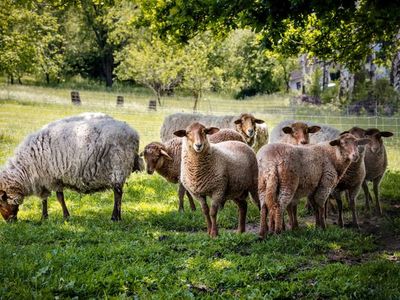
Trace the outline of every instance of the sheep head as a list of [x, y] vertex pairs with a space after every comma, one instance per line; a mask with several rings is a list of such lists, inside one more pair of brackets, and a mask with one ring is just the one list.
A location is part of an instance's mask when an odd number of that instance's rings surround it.
[[190, 125], [184, 130], [178, 130], [173, 134], [179, 137], [186, 137], [189, 149], [193, 149], [195, 152], [199, 153], [208, 148], [209, 146], [209, 142], [207, 136], [215, 133], [219, 131], [219, 128], [213, 127], [206, 127], [202, 124], [198, 122], [195, 122]]
[[388, 131], [379, 131], [381, 130], [374, 128], [370, 128], [372, 129], [367, 129], [365, 132], [365, 136], [371, 140], [369, 147], [372, 153], [378, 153], [382, 151], [383, 149], [383, 138], [389, 137], [393, 136], [393, 133]]
[[309, 134], [318, 132], [321, 128], [320, 126], [311, 126], [309, 127], [306, 123], [300, 122], [295, 122], [289, 126], [283, 127], [282, 130], [285, 134], [289, 135], [291, 139], [291, 144], [297, 145], [302, 144], [308, 144], [310, 143]]
[[139, 155], [143, 156], [145, 161], [146, 161], [146, 165], [147, 173], [149, 174], [153, 174], [155, 170], [161, 169], [164, 163], [164, 160], [173, 160], [168, 153], [167, 153], [164, 145], [158, 142], [152, 142], [145, 147], [143, 152]]
[[358, 150], [358, 146], [367, 145], [370, 141], [370, 139], [366, 138], [360, 138], [360, 139], [356, 137], [350, 133], [342, 133], [339, 137], [338, 139], [334, 140], [329, 143], [332, 146], [337, 146], [343, 158], [348, 159], [353, 162], [359, 161], [360, 155]]
[[19, 205], [13, 204], [9, 204], [8, 201], [9, 197], [5, 191], [0, 190], [0, 212], [3, 217], [6, 221], [12, 221], [17, 219], [17, 214], [19, 209]]
[[264, 121], [259, 119], [257, 119], [251, 114], [246, 113], [242, 113], [238, 119], [234, 121], [234, 124], [236, 124], [236, 131], [237, 131], [244, 136], [247, 142], [248, 142], [249, 139], [253, 138], [256, 132], [256, 124], [260, 124], [264, 123]]

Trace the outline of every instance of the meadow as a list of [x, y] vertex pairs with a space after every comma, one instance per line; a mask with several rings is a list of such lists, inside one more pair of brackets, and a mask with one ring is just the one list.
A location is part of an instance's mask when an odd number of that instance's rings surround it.
[[[325, 231], [314, 228], [314, 218], [304, 209], [300, 208], [300, 230], [294, 232], [288, 231], [260, 242], [257, 237], [259, 214], [257, 208], [250, 202], [247, 223], [247, 233], [239, 235], [234, 232], [237, 225], [236, 205], [229, 202], [219, 214], [220, 237], [213, 239], [207, 237], [205, 221], [199, 208], [193, 213], [185, 201], [185, 213], [177, 213], [177, 186], [168, 183], [159, 175], [133, 174], [126, 185], [122, 206], [122, 222], [115, 223], [110, 220], [113, 204], [111, 191], [87, 195], [66, 191], [66, 202], [71, 214], [69, 222], [63, 221], [61, 208], [53, 194], [49, 202], [49, 220], [41, 221], [41, 201], [36, 197], [26, 198], [15, 223], [0, 222], [0, 299], [83, 299], [94, 298], [117, 299], [166, 299], [285, 298], [400, 299], [400, 154], [399, 117], [360, 117], [348, 116], [333, 108], [291, 107], [287, 95], [262, 96], [243, 101], [231, 100], [219, 95], [208, 95], [200, 104], [200, 112], [217, 114], [236, 113], [248, 111], [265, 120], [270, 128], [283, 119], [300, 118], [333, 125], [343, 130], [355, 125], [362, 127], [377, 127], [395, 132], [395, 136], [387, 141], [389, 157], [389, 168], [381, 187], [384, 216], [378, 217], [364, 209], [364, 194], [360, 193], [357, 205], [360, 217], [361, 231], [347, 226], [343, 230], [335, 225], [336, 215], [329, 216], [328, 227]], [[165, 116], [177, 111], [190, 111], [193, 102], [186, 97], [168, 97], [157, 111], [148, 111], [147, 105], [151, 95], [142, 91], [81, 91], [82, 106], [71, 106], [69, 95], [70, 89], [23, 86], [0, 86], [0, 167], [4, 164], [25, 136], [53, 120], [87, 111], [97, 111], [107, 113], [137, 129], [141, 136], [141, 150], [148, 143], [159, 138], [159, 129]], [[116, 96], [122, 93], [126, 99], [124, 107], [115, 107]], [[346, 225], [350, 220], [350, 212], [346, 209], [345, 218]]]

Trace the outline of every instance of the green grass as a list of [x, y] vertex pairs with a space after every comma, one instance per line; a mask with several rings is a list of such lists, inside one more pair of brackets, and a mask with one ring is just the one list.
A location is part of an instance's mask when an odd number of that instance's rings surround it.
[[[400, 299], [398, 280], [400, 276], [400, 253], [398, 248], [389, 250], [381, 241], [382, 236], [398, 237], [400, 233], [400, 217], [395, 207], [400, 204], [400, 166], [397, 136], [389, 147], [389, 169], [382, 184], [382, 196], [386, 216], [379, 221], [377, 232], [342, 229], [330, 224], [325, 231], [317, 230], [303, 208], [299, 212], [301, 229], [295, 232], [285, 232], [278, 236], [271, 236], [261, 243], [257, 238], [259, 213], [253, 204], [249, 204], [248, 223], [253, 230], [241, 235], [236, 234], [237, 214], [235, 205], [229, 202], [218, 216], [220, 235], [217, 239], [210, 239], [205, 232], [205, 222], [200, 210], [192, 213], [186, 201], [184, 213], [178, 213], [176, 187], [157, 175], [133, 174], [125, 187], [122, 209], [122, 222], [114, 223], [110, 220], [113, 205], [111, 191], [86, 195], [66, 191], [66, 201], [72, 217], [69, 222], [63, 222], [61, 208], [53, 194], [49, 202], [49, 220], [41, 222], [41, 203], [37, 197], [28, 197], [21, 206], [18, 222], [10, 224], [0, 221], [0, 299], [55, 298], [110, 298], [114, 299], [151, 298], [185, 299], [194, 298], [244, 298], [369, 299]], [[9, 87], [16, 90], [22, 89], [24, 94], [11, 93], [13, 100], [0, 100], [0, 165], [4, 164], [25, 136], [51, 121], [88, 110], [106, 112], [138, 129], [141, 136], [141, 149], [147, 143], [158, 138], [159, 127], [165, 115], [172, 111], [181, 111], [181, 101], [189, 108], [189, 102], [182, 99], [172, 100], [178, 103], [155, 113], [146, 111], [147, 96], [137, 95], [124, 110], [113, 107], [115, 94], [103, 92], [87, 92], [86, 99], [93, 99], [92, 105], [72, 106], [69, 102], [67, 90], [38, 87]], [[347, 123], [360, 124], [373, 121], [365, 118], [346, 118], [346, 124], [339, 118], [309, 115], [312, 120], [342, 123], [343, 130]], [[287, 115], [260, 113], [271, 127]], [[235, 108], [231, 112], [244, 110], [249, 102], [220, 99]], [[251, 101], [260, 105], [269, 99], [260, 97]], [[277, 107], [279, 95], [270, 99], [272, 107]], [[58, 94], [60, 101], [40, 101], [40, 99], [57, 99]], [[361, 192], [358, 207], [362, 208], [363, 196]], [[394, 125], [397, 119], [383, 121]], [[345, 219], [350, 221], [350, 213], [346, 211]], [[361, 208], [360, 215], [366, 217]]]

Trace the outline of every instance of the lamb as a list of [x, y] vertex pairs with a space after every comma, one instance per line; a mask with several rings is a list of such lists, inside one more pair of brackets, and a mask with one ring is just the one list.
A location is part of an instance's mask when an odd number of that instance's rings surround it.
[[[213, 127], [205, 127], [202, 123], [194, 122], [185, 129], [176, 131], [175, 135], [183, 138], [182, 145], [181, 180], [184, 186], [200, 203], [207, 222], [207, 228], [208, 234], [212, 237], [218, 236], [217, 219], [218, 208], [223, 207], [227, 199], [232, 199], [237, 204], [239, 211], [239, 216], [238, 233], [245, 232], [245, 222], [247, 210], [247, 203], [246, 201], [249, 191], [255, 204], [259, 207], [259, 200], [257, 192], [258, 172], [257, 162], [254, 151], [246, 144], [236, 141], [227, 141], [216, 144], [211, 144], [206, 136], [214, 134], [220, 129]], [[206, 200], [207, 195], [212, 197], [211, 210], [210, 210]]]
[[[176, 137], [164, 143], [154, 142], [148, 144], [140, 155], [143, 156], [146, 162], [147, 170], [147, 174], [153, 174], [155, 170], [168, 181], [174, 183], [179, 183], [178, 193], [179, 203], [179, 211], [184, 211], [183, 199], [186, 192], [192, 212], [196, 209], [192, 196], [190, 194], [179, 181], [180, 174], [181, 156], [182, 143], [181, 138]], [[245, 143], [243, 137], [237, 132], [231, 129], [222, 129], [209, 137], [211, 143], [217, 143], [230, 140], [236, 140]]]
[[[274, 127], [271, 133], [269, 140], [270, 143], [282, 142], [290, 144], [316, 144], [322, 142], [330, 141], [337, 138], [340, 133], [340, 131], [332, 127], [325, 125], [318, 124], [311, 122], [306, 121], [284, 120]], [[308, 134], [310, 133], [314, 133], [310, 136]]]
[[114, 209], [112, 215], [112, 221], [121, 221], [121, 202], [124, 184], [129, 175], [134, 171], [140, 170], [142, 162], [138, 155], [139, 141], [139, 134], [124, 122], [117, 121], [109, 116], [102, 114], [85, 113], [80, 115], [66, 118], [50, 123], [37, 132], [30, 135], [20, 144], [13, 157], [9, 159], [5, 167], [0, 173], [0, 211], [4, 219], [8, 221], [16, 219], [19, 207], [23, 202], [24, 197], [31, 195], [38, 195], [43, 201], [42, 218], [46, 219], [48, 215], [47, 208], [47, 199], [52, 191], [56, 191], [57, 198], [62, 207], [64, 218], [69, 218], [69, 213], [64, 200], [63, 188], [70, 188], [82, 193], [90, 193], [112, 188], [114, 192]]
[[379, 215], [382, 215], [382, 209], [380, 204], [379, 193], [379, 186], [387, 168], [387, 155], [385, 146], [382, 139], [393, 136], [393, 133], [388, 131], [381, 131], [375, 128], [365, 130], [365, 137], [371, 140], [370, 144], [366, 146], [365, 159], [364, 158], [366, 171], [365, 179], [362, 184], [363, 189], [365, 194], [366, 206], [368, 210], [370, 208], [369, 204], [370, 200], [372, 203], [372, 198], [368, 188], [367, 182], [372, 180], [373, 184], [373, 189], [376, 201], [376, 210]]
[[263, 120], [257, 119], [251, 114], [247, 113], [243, 113], [239, 116], [217, 116], [196, 114], [180, 113], [176, 113], [166, 117], [160, 131], [160, 135], [162, 142], [164, 142], [174, 137], [174, 132], [182, 128], [185, 128], [194, 122], [200, 122], [208, 126], [212, 126], [220, 128], [230, 128], [235, 130], [242, 135], [248, 145], [256, 151], [262, 146], [268, 142], [268, 129]]
[[369, 139], [358, 139], [349, 133], [345, 133], [335, 140], [322, 144], [303, 146], [294, 146], [289, 144], [275, 143], [263, 146], [257, 154], [259, 169], [259, 194], [261, 205], [260, 237], [264, 239], [267, 228], [267, 207], [269, 211], [269, 229], [272, 232], [278, 233], [282, 230], [284, 210], [288, 209], [290, 226], [294, 229], [298, 227], [297, 216], [297, 205], [300, 198], [308, 195], [314, 209], [317, 227], [325, 228], [325, 218], [324, 209], [326, 200], [352, 161], [359, 160], [358, 146], [367, 144]]

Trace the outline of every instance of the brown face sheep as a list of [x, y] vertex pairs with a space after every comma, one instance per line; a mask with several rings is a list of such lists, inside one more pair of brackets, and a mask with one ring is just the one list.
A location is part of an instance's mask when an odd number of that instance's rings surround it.
[[[359, 145], [358, 149], [360, 156], [358, 160], [351, 162], [351, 163], [346, 171], [340, 179], [337, 185], [331, 195], [335, 198], [338, 205], [338, 224], [340, 227], [344, 227], [343, 216], [342, 212], [343, 212], [341, 196], [341, 192], [346, 192], [346, 196], [348, 200], [352, 213], [352, 222], [355, 227], [359, 228], [357, 217], [355, 201], [365, 178], [366, 173], [364, 160], [365, 156], [365, 146]], [[363, 138], [365, 135], [365, 130], [358, 127], [354, 127], [349, 130], [342, 133], [341, 134], [349, 133], [353, 135], [358, 138]]]
[[365, 179], [362, 185], [365, 195], [366, 202], [366, 206], [369, 210], [369, 202], [372, 202], [372, 198], [368, 188], [367, 182], [372, 181], [373, 185], [373, 189], [376, 201], [376, 210], [379, 215], [382, 215], [382, 209], [380, 204], [379, 195], [379, 186], [381, 181], [384, 176], [388, 164], [387, 157], [386, 149], [382, 138], [385, 138], [393, 136], [393, 133], [388, 131], [381, 131], [375, 128], [365, 130], [365, 137], [371, 140], [370, 144], [366, 146], [365, 161], [366, 174]]
[[256, 124], [263, 124], [264, 122], [263, 120], [257, 119], [251, 114], [247, 113], [243, 113], [239, 116], [240, 117], [233, 122], [236, 126], [236, 131], [240, 133], [245, 140], [248, 145], [252, 147], [255, 142], [257, 129]]
[[269, 209], [269, 228], [271, 232], [279, 233], [282, 229], [284, 211], [288, 209], [290, 223], [292, 228], [298, 227], [296, 207], [300, 198], [308, 195], [314, 208], [317, 226], [325, 229], [325, 216], [324, 209], [327, 198], [352, 161], [359, 160], [359, 154], [357, 146], [368, 143], [369, 139], [358, 139], [351, 134], [347, 133], [342, 135], [337, 139], [328, 143], [304, 146], [295, 146], [287, 144], [277, 143], [264, 146], [257, 155], [259, 170], [259, 194], [261, 205], [260, 238], [264, 238], [267, 230], [266, 216]]
[[[217, 213], [219, 208], [223, 206], [228, 199], [232, 199], [237, 204], [239, 211], [239, 219], [238, 232], [244, 232], [247, 209], [247, 203], [246, 201], [249, 191], [254, 201], [259, 208], [259, 201], [257, 192], [258, 170], [257, 162], [254, 151], [247, 145], [243, 143], [235, 141], [228, 141], [215, 144], [210, 143], [207, 136], [215, 133], [220, 129], [213, 127], [206, 127], [200, 123], [196, 122], [190, 125], [185, 129], [175, 132], [175, 135], [183, 138], [182, 149], [181, 174], [181, 180], [184, 186], [201, 204], [203, 213], [206, 217], [208, 234], [213, 237], [218, 236], [217, 219]], [[207, 196], [212, 197], [211, 210], [206, 201]]]
[[294, 145], [302, 145], [309, 144], [310, 142], [309, 134], [315, 133], [319, 131], [321, 128], [320, 126], [310, 126], [310, 127], [305, 123], [301, 122], [297, 122], [287, 126], [283, 127], [282, 130], [285, 134], [283, 138], [278, 142], [286, 143]]
[[[190, 194], [179, 181], [180, 174], [182, 141], [181, 138], [174, 138], [164, 143], [154, 142], [147, 144], [144, 150], [140, 155], [143, 156], [146, 162], [147, 170], [147, 174], [152, 174], [156, 171], [167, 180], [172, 183], [179, 183], [178, 193], [179, 201], [179, 212], [184, 210], [183, 200], [185, 192], [189, 200], [191, 210], [194, 211], [196, 207]], [[210, 142], [217, 143], [224, 141], [233, 140], [239, 141], [245, 143], [243, 138], [237, 131], [230, 129], [222, 129], [209, 137]]]

